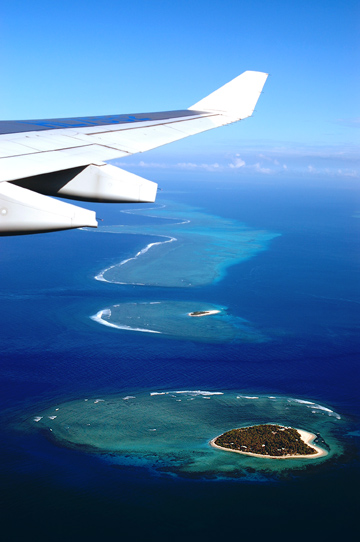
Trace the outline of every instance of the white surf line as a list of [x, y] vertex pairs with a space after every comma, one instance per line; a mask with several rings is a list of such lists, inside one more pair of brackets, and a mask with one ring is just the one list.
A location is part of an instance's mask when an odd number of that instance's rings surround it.
[[[143, 283], [130, 283], [113, 281], [109, 281], [104, 278], [104, 274], [108, 271], [118, 266], [121, 266], [131, 261], [136, 259], [140, 256], [146, 253], [151, 247], [171, 242], [177, 241], [177, 238], [173, 237], [169, 237], [161, 235], [155, 234], [144, 234], [147, 235], [153, 235], [156, 237], [164, 237], [168, 239], [167, 241], [158, 242], [149, 244], [143, 249], [137, 253], [134, 257], [126, 259], [119, 263], [111, 266], [103, 270], [95, 276], [95, 280], [111, 283], [119, 284], [123, 284], [144, 285]], [[141, 209], [121, 210], [120, 213], [130, 214], [143, 213], [148, 211], [146, 210], [155, 210], [160, 208], [164, 208], [167, 206], [164, 204], [158, 206], [147, 209]], [[175, 225], [179, 225], [186, 224], [192, 222], [189, 220], [184, 220], [184, 221], [172, 224]], [[155, 218], [160, 218], [154, 215], [144, 215]], [[175, 221], [176, 217], [169, 217]], [[116, 232], [109, 232], [112, 233], [118, 233]]]
[[[131, 261], [136, 259], [150, 250], [154, 246], [168, 243], [173, 242], [178, 240], [175, 237], [159, 236], [157, 237], [163, 237], [169, 239], [167, 240], [148, 244], [145, 248], [139, 251], [134, 257], [126, 259], [119, 263], [113, 265], [103, 270], [97, 275], [95, 277], [96, 280], [112, 283], [119, 284], [128, 284], [124, 282], [109, 281], [104, 278], [104, 274], [108, 271], [116, 267], [119, 267]], [[142, 285], [141, 282], [137, 284]], [[130, 284], [136, 284], [135, 282]]]
[[175, 398], [175, 394], [180, 394], [196, 396], [207, 396], [220, 395], [224, 395], [224, 392], [215, 392], [199, 390], [183, 390], [179, 391], [176, 391], [150, 392], [150, 396], [165, 395], [170, 395]]
[[143, 209], [135, 209], [121, 210], [118, 212], [123, 213], [127, 213], [131, 214], [135, 212], [135, 213], [140, 211], [154, 210], [160, 209], [162, 208], [166, 208], [166, 205], [164, 204], [158, 204], [157, 206], [153, 207], [147, 207]]
[[[126, 214], [142, 214], [142, 216], [145, 216], [153, 218], [158, 218], [166, 220], [175, 220], [178, 218], [176, 217], [163, 217], [155, 215], [147, 214], [148, 210], [155, 210], [163, 208], [167, 208], [165, 204], [163, 204], [156, 207], [141, 209], [122, 210], [119, 212]], [[174, 223], [171, 225], [180, 225], [189, 223], [192, 221], [184, 219], [186, 220], [179, 222]]]
[[103, 314], [110, 315], [111, 315], [111, 313], [110, 309], [104, 309], [91, 316], [90, 318], [100, 324], [108, 326], [113, 328], [126, 330], [130, 331], [134, 331], [161, 334], [161, 332], [153, 330], [140, 328], [133, 328], [129, 326], [124, 325], [120, 325], [114, 324], [105, 320], [102, 318]]
[[292, 398], [288, 398], [288, 403], [294, 402], [299, 404], [303, 404], [308, 408], [312, 409], [312, 412], [315, 413], [320, 410], [321, 411], [328, 413], [329, 416], [332, 416], [338, 419], [341, 419], [341, 416], [337, 413], [329, 408], [323, 406], [314, 402], [298, 399]]
[[169, 392], [170, 393], [181, 394], [198, 395], [203, 396], [222, 395], [225, 393], [221, 392], [214, 392], [199, 390], [183, 390], [179, 391]]

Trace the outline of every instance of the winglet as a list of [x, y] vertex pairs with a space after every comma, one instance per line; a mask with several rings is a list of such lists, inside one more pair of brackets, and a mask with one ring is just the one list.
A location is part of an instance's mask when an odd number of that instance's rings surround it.
[[213, 112], [220, 113], [232, 118], [234, 120], [240, 120], [251, 116], [253, 112], [267, 78], [268, 74], [262, 72], [252, 71], [246, 71], [214, 92], [198, 102], [189, 108], [191, 110]]

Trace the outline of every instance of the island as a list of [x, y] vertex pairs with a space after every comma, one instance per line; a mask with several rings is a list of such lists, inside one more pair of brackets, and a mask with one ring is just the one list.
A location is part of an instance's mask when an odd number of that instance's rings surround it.
[[234, 429], [226, 432], [210, 441], [211, 446], [224, 450], [243, 454], [258, 457], [279, 459], [312, 458], [323, 456], [328, 452], [313, 444], [309, 445], [317, 436], [307, 431], [273, 424], [258, 425]]
[[219, 310], [212, 310], [208, 311], [196, 311], [189, 313], [189, 316], [194, 317], [200, 317], [208, 315], [216, 314], [220, 312]]

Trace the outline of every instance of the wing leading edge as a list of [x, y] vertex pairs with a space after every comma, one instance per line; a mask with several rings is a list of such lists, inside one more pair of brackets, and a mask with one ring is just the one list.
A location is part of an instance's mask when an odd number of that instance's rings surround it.
[[157, 184], [103, 162], [104, 161], [146, 151], [210, 129], [229, 124], [251, 116], [266, 80], [267, 73], [247, 71], [186, 110], [128, 115], [21, 121], [0, 121], [0, 235], [13, 235], [67, 229], [85, 226], [96, 227], [97, 223], [93, 212], [47, 197], [55, 196], [86, 201], [117, 202], [155, 202]]

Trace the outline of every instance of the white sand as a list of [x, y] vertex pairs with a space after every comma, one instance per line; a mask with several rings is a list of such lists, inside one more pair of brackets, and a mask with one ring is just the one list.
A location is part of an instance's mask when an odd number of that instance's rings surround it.
[[210, 441], [210, 445], [215, 448], [231, 452], [257, 457], [275, 459], [307, 459], [318, 458], [327, 455], [327, 451], [326, 451], [314, 444], [310, 444], [316, 437], [316, 435], [307, 431], [299, 429], [296, 429], [299, 433], [303, 442], [308, 445], [313, 449], [316, 450], [316, 454], [306, 455], [297, 455], [275, 456], [265, 455], [242, 451], [234, 450], [216, 445], [215, 442], [218, 437], [216, 437]]
[[200, 317], [215, 314], [220, 313], [220, 311], [218, 310], [213, 310], [209, 311], [200, 311], [204, 314], [199, 314], [189, 313], [188, 315], [192, 317]]

